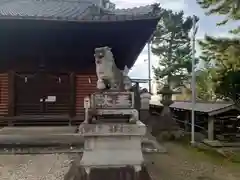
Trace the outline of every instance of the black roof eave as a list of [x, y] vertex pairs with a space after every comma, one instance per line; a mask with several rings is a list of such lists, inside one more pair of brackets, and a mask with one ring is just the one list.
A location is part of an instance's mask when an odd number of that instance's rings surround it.
[[[42, 19], [37, 20], [21, 19], [9, 19], [10, 21], [7, 19], [0, 19], [0, 23], [4, 21], [6, 24], [2, 27], [4, 31], [5, 28], [8, 35], [11, 28], [11, 33], [15, 33], [16, 38], [18, 36], [25, 40], [23, 37], [33, 36], [38, 34], [36, 30], [40, 31], [44, 27], [49, 28], [53, 31], [57, 30], [59, 33], [59, 28], [68, 31], [74, 32], [80, 36], [78, 28], [82, 29], [87, 32], [94, 36], [94, 32], [90, 32], [86, 29], [90, 26], [94, 29], [93, 27], [99, 27], [100, 32], [96, 36], [95, 38], [101, 37], [101, 39], [106, 36], [107, 39], [107, 33], [103, 34], [106, 29], [108, 33], [112, 28], [114, 33], [114, 31], [118, 31], [118, 34], [122, 32], [128, 33], [128, 37], [126, 37], [126, 41], [118, 37], [114, 40], [110, 39], [106, 45], [111, 45], [110, 41], [113, 42], [117, 45], [115, 49], [112, 50], [118, 50], [114, 52], [119, 68], [124, 68], [124, 64], [131, 68], [137, 59], [139, 55], [154, 31], [160, 17], [156, 17], [154, 18], [142, 19], [119, 21], [82, 21], [78, 22], [64, 21], [54, 21], [56, 23], [52, 23], [53, 21], [46, 21]], [[11, 36], [13, 38], [12, 42], [5, 38], [6, 40], [1, 42], [3, 46], [5, 41], [7, 44], [11, 43], [19, 43], [22, 41], [16, 41], [16, 39]], [[34, 31], [34, 33], [30, 33], [29, 35], [25, 33], [25, 36], [19, 36], [21, 32], [23, 32], [28, 29]], [[94, 43], [98, 42], [97, 45], [100, 42], [97, 38], [90, 42], [94, 44]], [[20, 27], [21, 31], [15, 31]], [[48, 30], [44, 28], [44, 33]], [[44, 41], [44, 37], [39, 40]], [[102, 22], [103, 26], [99, 26]], [[81, 26], [85, 24], [87, 26]], [[132, 32], [135, 35], [131, 35]], [[91, 47], [92, 50], [95, 47]], [[121, 26], [123, 28], [121, 31]]]
[[130, 67], [132, 67], [135, 63], [138, 57], [144, 48], [146, 44], [150, 41], [152, 37], [158, 23], [161, 18], [161, 16], [157, 16], [159, 17], [151, 18], [151, 20], [155, 20], [155, 25], [154, 30], [153, 28], [150, 34], [149, 32], [149, 34], [145, 41], [145, 45], [144, 43], [143, 46], [140, 48], [138, 54], [137, 52], [133, 62], [130, 64]]

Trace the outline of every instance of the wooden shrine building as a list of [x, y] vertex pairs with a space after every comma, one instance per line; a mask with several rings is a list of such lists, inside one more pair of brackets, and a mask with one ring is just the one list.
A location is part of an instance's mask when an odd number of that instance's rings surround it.
[[107, 1], [81, 0], [2, 0], [0, 3], [0, 118], [0, 123], [5, 124], [13, 123], [15, 124], [25, 121], [35, 125], [35, 123], [44, 124], [43, 122], [57, 121], [64, 120], [81, 121], [83, 117], [83, 98], [96, 90], [96, 78], [94, 56], [94, 48], [104, 46], [111, 46], [117, 66], [121, 69], [126, 65], [131, 68], [148, 40], [154, 31], [160, 17], [160, 9], [157, 5], [153, 5], [129, 9], [115, 9], [113, 4]]
[[[231, 102], [205, 102], [197, 101], [195, 107], [195, 131], [203, 133], [207, 136], [208, 140], [212, 141], [216, 140], [232, 142], [234, 141], [239, 142], [240, 140], [240, 120], [237, 118], [240, 113], [240, 108]], [[176, 122], [177, 120], [187, 133], [191, 131], [191, 118], [192, 102], [188, 101], [175, 101], [170, 107]]]

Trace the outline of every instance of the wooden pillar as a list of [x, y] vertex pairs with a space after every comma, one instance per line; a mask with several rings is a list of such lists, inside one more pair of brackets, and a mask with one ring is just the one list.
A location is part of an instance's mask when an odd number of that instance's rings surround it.
[[208, 140], [213, 141], [214, 139], [214, 117], [210, 116], [208, 118]]
[[71, 117], [74, 117], [76, 114], [76, 77], [75, 73], [71, 73], [70, 76], [70, 113], [69, 113]]
[[8, 76], [8, 116], [14, 116], [15, 114], [15, 75], [14, 71], [9, 71]]

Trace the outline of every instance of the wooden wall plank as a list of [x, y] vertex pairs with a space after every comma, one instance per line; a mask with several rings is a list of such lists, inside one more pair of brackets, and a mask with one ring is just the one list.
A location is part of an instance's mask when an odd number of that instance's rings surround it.
[[14, 116], [15, 114], [15, 75], [13, 71], [10, 71], [8, 74], [8, 115], [10, 116]]
[[8, 115], [9, 101], [9, 83], [8, 78], [9, 80], [9, 74], [7, 73], [1, 73], [0, 76], [0, 116], [4, 116]]
[[77, 74], [76, 77], [76, 115], [83, 115], [84, 113], [84, 97], [85, 97], [93, 93], [97, 90], [96, 85], [97, 78], [95, 72], [94, 73], [88, 74]]
[[76, 100], [75, 102], [76, 96], [76, 75], [75, 73], [71, 73], [70, 78], [70, 86], [71, 86], [70, 90], [71, 88], [70, 93], [71, 93], [70, 102], [71, 107], [70, 110], [70, 116], [72, 116], [72, 117], [76, 115]]

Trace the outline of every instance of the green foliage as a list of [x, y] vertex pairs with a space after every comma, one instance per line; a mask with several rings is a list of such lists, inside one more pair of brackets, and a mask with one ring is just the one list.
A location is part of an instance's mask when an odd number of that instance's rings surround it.
[[214, 38], [206, 36], [204, 41], [200, 41], [199, 43], [203, 51], [202, 54], [201, 59], [207, 63], [214, 62], [214, 72], [212, 80], [214, 84], [216, 94], [220, 95], [220, 96], [229, 98], [238, 103], [239, 103], [240, 99], [240, 53], [239, 48], [240, 50], [240, 39]]
[[[164, 10], [162, 18], [158, 25], [152, 41], [152, 53], [159, 57], [159, 63], [158, 67], [154, 68], [155, 77], [158, 81], [158, 79], [167, 79], [168, 83], [171, 83], [170, 86], [177, 86], [185, 79], [186, 79], [191, 71], [192, 64], [191, 59], [192, 57], [191, 40], [189, 37], [189, 33], [191, 30], [193, 25], [193, 21], [192, 17], [183, 18], [184, 14], [183, 12], [174, 13], [172, 10]], [[197, 22], [199, 20], [196, 18]], [[196, 63], [198, 62], [196, 59]]]
[[[199, 43], [202, 49], [202, 54], [201, 59], [208, 63], [214, 63], [214, 67], [211, 73], [211, 80], [208, 81], [213, 83], [213, 87], [217, 96], [223, 97], [230, 98], [238, 104], [240, 103], [240, 50], [239, 52], [240, 46], [240, 39], [234, 38], [236, 39], [222, 38], [214, 38], [206, 36], [204, 41], [200, 41]], [[218, 24], [219, 25], [226, 24], [229, 20], [240, 21], [240, 0], [197, 0], [201, 7], [208, 10], [207, 15], [215, 14], [222, 15], [226, 16], [225, 20]], [[237, 34], [240, 33], [240, 25], [236, 28], [230, 32]]]
[[200, 71], [198, 71], [196, 79], [196, 84], [197, 98], [202, 100], [207, 101], [215, 100], [216, 98], [215, 91], [215, 87], [213, 81], [213, 77], [215, 72], [213, 68], [208, 67], [208, 68], [203, 69]]
[[[207, 9], [207, 14], [210, 15], [212, 14], [223, 15], [225, 16], [225, 20], [219, 23], [218, 24], [218, 25], [222, 25], [227, 23], [230, 20], [240, 20], [240, 1], [238, 0], [197, 0], [197, 1], [203, 9]], [[236, 34], [239, 33], [240, 33], [240, 27], [239, 25], [236, 29], [231, 31], [231, 32]]]

